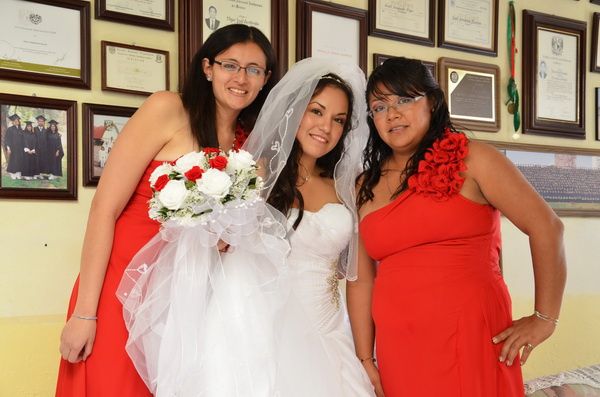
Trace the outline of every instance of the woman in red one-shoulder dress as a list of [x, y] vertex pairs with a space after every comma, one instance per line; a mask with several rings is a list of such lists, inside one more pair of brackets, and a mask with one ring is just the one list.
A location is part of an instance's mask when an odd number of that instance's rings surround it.
[[237, 148], [241, 146], [275, 80], [271, 75], [277, 75], [274, 52], [267, 38], [256, 28], [236, 24], [221, 28], [211, 35], [194, 57], [181, 95], [169, 92], [156, 93], [149, 97], [128, 122], [112, 150], [91, 206], [82, 254], [80, 274], [73, 290], [66, 323], [61, 336], [60, 352], [62, 356], [55, 395], [62, 397], [107, 396], [131, 397], [150, 396], [148, 389], [137, 373], [125, 350], [127, 335], [121, 304], [117, 299], [115, 292], [125, 269], [136, 252], [157, 233], [159, 225], [148, 217], [148, 201], [151, 195], [148, 179], [153, 170], [163, 161], [174, 160], [186, 153], [205, 147]]
[[[420, 61], [393, 57], [374, 70], [367, 85], [371, 133], [365, 153], [365, 170], [361, 177], [358, 195], [361, 243], [358, 280], [348, 284], [348, 303], [357, 352], [379, 394], [389, 397], [418, 396], [475, 397], [518, 397], [524, 395], [521, 368], [534, 348], [552, 334], [557, 324], [566, 274], [561, 221], [512, 164], [492, 146], [470, 140], [452, 126], [443, 92]], [[500, 212], [529, 236], [535, 274], [535, 304], [532, 315], [513, 321], [510, 297], [499, 267], [500, 239]]]

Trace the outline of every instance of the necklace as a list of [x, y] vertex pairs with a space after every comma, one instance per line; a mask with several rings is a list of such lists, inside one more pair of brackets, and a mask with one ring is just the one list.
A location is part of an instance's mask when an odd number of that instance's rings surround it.
[[299, 162], [300, 167], [301, 167], [304, 169], [306, 176], [303, 176], [298, 173], [298, 176], [301, 180], [302, 178], [302, 183], [298, 186], [301, 186], [308, 182], [311, 178], [311, 176], [306, 167], [300, 163]]
[[382, 176], [384, 176], [385, 175], [385, 182], [388, 192], [390, 195], [391, 198], [393, 196], [395, 192], [390, 186], [389, 178], [386, 174], [387, 174], [388, 171], [400, 171], [402, 170], [389, 169], [385, 169], [387, 170], [382, 170]]

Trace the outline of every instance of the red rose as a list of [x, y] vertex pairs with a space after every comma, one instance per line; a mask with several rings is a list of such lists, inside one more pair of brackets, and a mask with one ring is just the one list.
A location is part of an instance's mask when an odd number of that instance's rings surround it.
[[209, 160], [209, 166], [218, 170], [223, 170], [227, 165], [227, 158], [223, 156], [217, 156], [214, 158]]
[[166, 185], [169, 181], [169, 176], [164, 174], [157, 178], [157, 179], [154, 185], [154, 189], [157, 191], [161, 191]]
[[194, 166], [183, 175], [189, 180], [192, 181], [196, 181], [196, 180], [201, 178], [203, 173], [205, 171], [198, 166]]
[[202, 151], [206, 154], [211, 154], [216, 153], [216, 154], [220, 153], [221, 150], [218, 148], [216, 148], [207, 147], [202, 149]]

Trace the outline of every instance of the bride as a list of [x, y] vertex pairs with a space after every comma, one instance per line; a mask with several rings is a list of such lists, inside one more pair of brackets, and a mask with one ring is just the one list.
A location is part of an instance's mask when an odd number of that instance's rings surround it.
[[[166, 235], [151, 250], [144, 248], [129, 265], [130, 273], [144, 269], [145, 275], [123, 283], [118, 293], [124, 304], [124, 313], [130, 334], [127, 349], [142, 377], [156, 396], [283, 396], [350, 397], [374, 396], [373, 386], [355, 353], [344, 303], [338, 287], [338, 277], [356, 278], [357, 222], [355, 208], [355, 179], [360, 171], [361, 155], [367, 136], [364, 74], [357, 66], [312, 57], [295, 64], [271, 92], [244, 147], [255, 159], [264, 182], [261, 195], [266, 201], [228, 216], [228, 225], [242, 231], [236, 234], [212, 225], [221, 223], [218, 219], [199, 230], [188, 228]], [[227, 252], [220, 254], [215, 243], [219, 239], [230, 245]]]

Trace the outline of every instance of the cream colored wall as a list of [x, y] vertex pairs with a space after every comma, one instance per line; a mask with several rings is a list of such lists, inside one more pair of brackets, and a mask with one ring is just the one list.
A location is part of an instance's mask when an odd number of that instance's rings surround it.
[[[78, 271], [80, 250], [88, 209], [95, 189], [81, 187], [82, 161], [78, 160], [78, 201], [0, 200], [0, 343], [0, 396], [52, 396], [58, 361], [58, 340], [72, 284]], [[600, 228], [600, 218], [564, 218], [569, 277], [560, 325], [553, 338], [537, 349], [524, 369], [525, 379], [600, 362], [600, 317], [597, 309], [600, 305], [600, 268], [595, 249]], [[100, 39], [167, 50], [171, 53], [170, 67], [172, 90], [177, 86], [177, 33], [96, 20], [92, 19], [92, 91], [0, 80], [0, 91], [4, 93], [73, 99], [78, 101], [78, 126], [81, 131], [81, 102], [130, 106], [138, 106], [143, 101], [143, 97], [104, 92], [100, 88]], [[532, 311], [533, 279], [526, 237], [508, 222], [503, 220], [505, 276], [513, 297], [515, 316], [527, 315]], [[500, 1], [498, 58], [479, 56], [456, 51], [414, 45], [372, 37], [368, 37], [369, 69], [373, 53], [410, 56], [432, 61], [444, 56], [497, 64], [502, 68], [502, 85], [508, 80], [505, 36], [506, 28], [507, 2]], [[587, 2], [534, 0], [517, 1], [517, 45], [521, 47], [521, 10], [524, 4], [530, 9], [588, 22], [588, 41], [591, 34], [591, 15], [600, 8]], [[594, 141], [594, 87], [600, 86], [600, 74], [587, 73], [586, 95], [587, 137], [586, 141], [528, 136], [522, 136], [519, 141], [525, 143], [594, 148], [600, 149], [600, 142]], [[478, 138], [511, 141], [511, 120], [508, 113], [502, 109], [502, 130], [495, 134], [477, 133]], [[289, 2], [289, 47], [291, 64], [295, 58], [295, 0]], [[366, 9], [368, 0], [337, 0], [341, 4]], [[522, 93], [520, 74], [521, 57], [517, 55], [517, 80]], [[82, 158], [81, 132], [78, 137], [78, 159]], [[586, 47], [588, 61], [590, 42]], [[505, 97], [502, 87], [502, 102]]]

